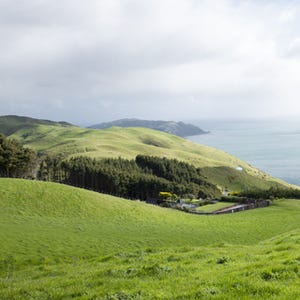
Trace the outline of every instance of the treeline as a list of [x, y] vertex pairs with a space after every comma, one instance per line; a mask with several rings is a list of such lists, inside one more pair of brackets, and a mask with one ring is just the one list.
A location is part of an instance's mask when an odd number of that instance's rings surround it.
[[271, 189], [265, 190], [250, 190], [239, 193], [239, 196], [243, 197], [247, 197], [255, 199], [273, 199], [277, 198], [296, 199], [300, 199], [300, 189], [285, 188], [273, 187], [269, 188]]
[[13, 139], [9, 139], [1, 133], [0, 135], [0, 177], [26, 178], [33, 178], [35, 175], [35, 171], [37, 159], [36, 153], [32, 150], [24, 147], [17, 141]]
[[205, 181], [205, 179], [201, 174], [201, 170], [189, 164], [172, 159], [138, 155], [135, 160], [129, 160], [120, 158], [96, 159], [85, 157], [77, 157], [66, 160], [48, 157], [43, 160], [40, 167], [39, 175], [39, 179], [46, 180], [55, 181], [100, 192], [107, 193], [127, 198], [144, 200], [148, 198], [157, 198], [160, 191], [167, 191], [182, 196], [188, 194], [192, 194], [198, 198], [216, 197], [220, 194], [218, 188], [214, 185]]

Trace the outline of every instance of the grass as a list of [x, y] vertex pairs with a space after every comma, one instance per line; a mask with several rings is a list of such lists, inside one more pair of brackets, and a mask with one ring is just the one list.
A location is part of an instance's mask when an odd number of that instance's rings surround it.
[[26, 129], [17, 131], [11, 137], [18, 139], [27, 145], [39, 151], [43, 151], [55, 154], [62, 153], [69, 155], [85, 155], [98, 158], [109, 157], [116, 157], [133, 158], [138, 154], [142, 153], [146, 155], [164, 156], [170, 158], [177, 158], [194, 164], [200, 167], [209, 166], [228, 166], [234, 168], [241, 164], [248, 170], [254, 172], [254, 168], [236, 158], [216, 149], [196, 144], [182, 138], [162, 132], [144, 128], [123, 128], [115, 127], [103, 130], [87, 129], [72, 126], [68, 127], [45, 125], [39, 125], [30, 130]]
[[135, 201], [130, 201], [58, 184], [12, 179], [0, 179], [0, 299], [7, 299], [207, 299], [295, 299], [300, 298], [298, 287], [300, 283], [300, 202], [295, 200], [278, 200], [270, 207], [233, 214], [216, 216], [202, 216], [192, 215]]
[[[17, 295], [22, 299], [69, 299], [73, 298], [82, 299], [299, 299], [299, 256], [297, 252], [299, 248], [299, 233], [295, 236], [287, 236], [287, 238], [296, 238], [296, 243], [291, 240], [284, 244], [287, 249], [274, 248], [269, 244], [253, 247], [239, 247], [238, 254], [234, 246], [222, 246], [214, 248], [203, 247], [153, 250], [149, 248], [145, 251], [122, 252], [112, 255], [92, 260], [78, 261], [72, 263], [44, 264], [38, 266], [28, 267], [14, 273], [7, 272], [7, 279], [2, 284], [2, 298], [13, 299]], [[292, 247], [292, 253], [288, 247]]]
[[206, 212], [213, 212], [223, 208], [229, 207], [230, 206], [235, 204], [231, 202], [217, 202], [219, 203], [204, 205], [206, 206], [199, 206], [197, 209], [197, 211]]
[[264, 174], [262, 176], [258, 171], [253, 175], [249, 176], [249, 173], [239, 171], [233, 168], [226, 166], [219, 167], [207, 167], [203, 168], [202, 173], [208, 178], [209, 178], [212, 183], [218, 186], [224, 186], [230, 188], [231, 191], [235, 191], [257, 189], [267, 189], [271, 186], [275, 186], [279, 182], [276, 180], [272, 181], [271, 182], [269, 176]]
[[9, 116], [0, 116], [0, 132], [8, 136], [21, 129], [26, 129], [28, 130], [36, 128], [36, 126], [41, 125], [49, 125], [59, 127], [64, 126], [64, 127], [68, 126], [72, 126], [71, 124], [64, 122], [55, 122], [48, 120], [43, 120], [22, 116], [15, 116], [11, 115]]

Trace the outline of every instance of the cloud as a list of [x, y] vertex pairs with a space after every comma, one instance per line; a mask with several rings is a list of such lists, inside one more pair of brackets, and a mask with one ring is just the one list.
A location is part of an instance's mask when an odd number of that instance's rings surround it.
[[284, 114], [300, 114], [298, 99], [300, 88], [300, 42], [300, 5], [295, 1], [239, 1], [222, 0], [218, 1], [172, 0], [135, 1], [131, 0], [91, 0], [84, 3], [78, 0], [64, 0], [55, 3], [49, 0], [21, 1], [16, 2], [0, 0], [0, 36], [1, 40], [0, 57], [0, 101], [2, 114], [25, 114], [80, 123], [95, 122], [124, 117], [132, 117], [180, 119], [212, 117], [267, 117]]

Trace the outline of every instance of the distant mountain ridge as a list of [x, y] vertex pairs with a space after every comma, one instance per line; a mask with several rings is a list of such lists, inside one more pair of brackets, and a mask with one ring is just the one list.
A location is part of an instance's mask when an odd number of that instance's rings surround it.
[[132, 118], [128, 118], [126, 119], [121, 119], [110, 122], [101, 123], [90, 126], [87, 128], [100, 129], [104, 129], [116, 126], [125, 128], [132, 127], [141, 127], [148, 128], [161, 131], [182, 137], [205, 134], [209, 133], [194, 125], [181, 122], [169, 121], [165, 121], [157, 120], [159, 121], [149, 120], [144, 120]]

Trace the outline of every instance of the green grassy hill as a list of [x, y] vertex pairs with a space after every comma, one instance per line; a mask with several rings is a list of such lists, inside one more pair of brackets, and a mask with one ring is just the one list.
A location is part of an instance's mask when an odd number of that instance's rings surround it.
[[63, 298], [92, 299], [193, 299], [202, 297], [206, 299], [296, 299], [300, 296], [298, 287], [300, 282], [299, 252], [300, 248], [300, 202], [294, 200], [276, 201], [271, 207], [227, 215], [213, 216], [196, 216], [139, 202], [130, 201], [58, 184], [11, 179], [0, 179], [0, 299], [59, 299]]
[[[125, 128], [115, 127], [103, 130], [87, 129], [74, 126], [62, 122], [58, 123], [15, 116], [11, 117], [0, 117], [0, 132], [7, 133], [11, 133], [10, 137], [17, 139], [27, 146], [44, 153], [53, 154], [61, 154], [67, 157], [74, 156], [83, 155], [95, 158], [114, 157], [133, 158], [138, 154], [148, 155], [171, 158], [175, 158], [192, 164], [203, 169], [203, 174], [207, 177], [209, 182], [213, 183], [223, 188], [226, 187], [233, 190], [238, 190], [256, 188], [266, 189], [272, 186], [280, 184], [287, 185], [287, 184], [277, 179], [273, 178], [261, 171], [241, 160], [222, 151], [209, 147], [193, 143], [180, 137], [162, 132], [144, 128]], [[237, 166], [243, 167], [243, 171], [236, 171]]]
[[21, 129], [34, 129], [36, 126], [41, 125], [59, 126], [65, 127], [72, 126], [74, 126], [69, 123], [65, 122], [53, 122], [55, 121], [37, 119], [24, 116], [6, 115], [8, 116], [0, 116], [0, 127], [1, 131], [0, 132], [8, 136]]

